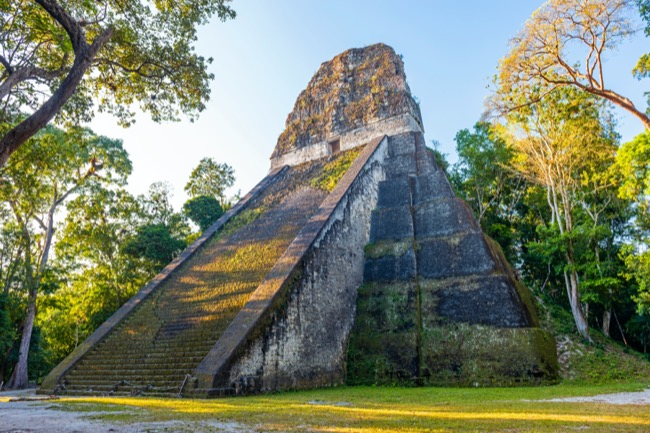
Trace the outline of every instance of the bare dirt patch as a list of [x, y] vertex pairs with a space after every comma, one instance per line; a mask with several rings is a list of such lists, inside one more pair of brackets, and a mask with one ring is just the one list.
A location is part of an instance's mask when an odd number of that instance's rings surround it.
[[585, 397], [555, 398], [557, 399], [543, 400], [547, 402], [585, 402], [598, 403], [615, 404], [628, 405], [632, 404], [641, 405], [650, 405], [650, 389], [638, 392], [630, 392], [607, 394]]
[[[177, 421], [155, 422], [137, 422], [138, 416], [138, 410], [118, 411], [93, 411], [77, 412], [62, 410], [56, 407], [56, 400], [42, 401], [33, 398], [33, 390], [18, 392], [1, 392], [0, 396], [3, 400], [10, 398], [15, 399], [19, 397], [20, 401], [0, 401], [0, 433], [50, 433], [54, 432], [69, 433], [184, 433], [203, 432], [219, 432], [248, 433], [252, 431], [241, 424], [230, 422], [208, 421]], [[134, 422], [122, 423], [108, 422], [97, 418], [105, 414], [118, 415], [126, 415]]]

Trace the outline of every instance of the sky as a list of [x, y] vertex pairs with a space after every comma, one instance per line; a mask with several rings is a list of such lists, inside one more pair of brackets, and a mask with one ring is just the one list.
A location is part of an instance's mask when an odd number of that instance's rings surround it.
[[[427, 143], [437, 140], [451, 162], [456, 161], [454, 137], [459, 130], [472, 127], [484, 111], [484, 100], [490, 93], [489, 85], [500, 59], [508, 53], [509, 40], [514, 37], [528, 18], [544, 2], [527, 0], [326, 0], [233, 0], [231, 4], [238, 17], [225, 23], [216, 19], [200, 29], [196, 52], [214, 60], [209, 70], [216, 76], [211, 86], [211, 99], [198, 120], [156, 124], [144, 114], [139, 114], [135, 125], [126, 129], [117, 126], [115, 119], [107, 115], [100, 115], [89, 125], [96, 133], [122, 139], [135, 167], [129, 181], [129, 190], [135, 194], [145, 193], [152, 182], [162, 181], [171, 183], [174, 192], [173, 203], [177, 211], [187, 198], [183, 189], [193, 168], [206, 156], [233, 166], [237, 180], [230, 192], [248, 193], [269, 171], [269, 158], [297, 97], [321, 64], [346, 50], [382, 42], [391, 46], [403, 57], [408, 82], [412, 93], [420, 102]], [[606, 63], [607, 86], [630, 98], [639, 107], [647, 107], [644, 92], [650, 89], [650, 80], [638, 81], [632, 77], [631, 71], [640, 55], [648, 51], [648, 41], [641, 34], [611, 54]], [[641, 122], [617, 109], [623, 142], [644, 131]]]

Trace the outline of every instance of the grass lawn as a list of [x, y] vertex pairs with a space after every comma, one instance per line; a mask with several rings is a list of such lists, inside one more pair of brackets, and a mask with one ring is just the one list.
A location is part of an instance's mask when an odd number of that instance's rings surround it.
[[206, 400], [102, 397], [98, 398], [63, 398], [55, 403], [60, 409], [76, 411], [105, 411], [99, 417], [107, 421], [128, 423], [132, 422], [178, 420], [191, 422], [208, 420], [233, 421], [260, 431], [304, 432], [308, 431], [329, 432], [567, 432], [579, 431], [594, 432], [650, 432], [650, 406], [589, 403], [555, 403], [538, 401], [559, 397], [584, 396], [615, 392], [640, 391], [650, 384], [564, 385], [533, 388], [427, 388], [345, 387], [322, 390], [283, 393], [271, 395]]

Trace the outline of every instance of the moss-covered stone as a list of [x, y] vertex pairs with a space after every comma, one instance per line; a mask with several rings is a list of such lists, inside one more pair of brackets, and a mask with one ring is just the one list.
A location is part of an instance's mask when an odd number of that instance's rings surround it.
[[332, 191], [360, 153], [363, 147], [357, 147], [342, 153], [335, 156], [333, 160], [325, 164], [320, 175], [314, 178], [310, 183], [313, 187], [322, 189], [328, 192]]
[[387, 256], [392, 256], [399, 257], [406, 253], [409, 249], [413, 248], [413, 239], [402, 241], [380, 241], [366, 245], [364, 251], [367, 258], [375, 259]]
[[366, 284], [359, 289], [357, 307], [357, 314], [349, 342], [347, 380], [348, 384], [384, 384], [415, 383], [418, 373], [418, 355], [417, 288], [413, 283], [402, 282], [391, 284]]
[[499, 328], [477, 325], [460, 324], [459, 323], [422, 329], [421, 372], [423, 383], [431, 385], [486, 386], [503, 386], [532, 385], [544, 383], [554, 383], [558, 378], [557, 373], [558, 369], [555, 342], [550, 334], [539, 328]]

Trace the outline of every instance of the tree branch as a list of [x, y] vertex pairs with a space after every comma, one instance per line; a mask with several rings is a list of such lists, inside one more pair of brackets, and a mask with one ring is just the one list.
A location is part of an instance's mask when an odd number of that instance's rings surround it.
[[77, 88], [87, 70], [91, 65], [98, 52], [112, 36], [114, 31], [112, 27], [105, 29], [90, 45], [86, 42], [84, 31], [74, 19], [53, 0], [36, 0], [54, 19], [62, 25], [70, 37], [75, 53], [75, 60], [68, 74], [59, 87], [45, 103], [35, 112], [8, 132], [0, 141], [0, 167], [5, 165], [10, 155], [23, 143], [49, 122], [70, 98]]

